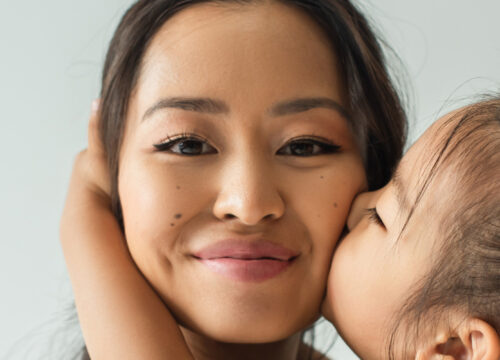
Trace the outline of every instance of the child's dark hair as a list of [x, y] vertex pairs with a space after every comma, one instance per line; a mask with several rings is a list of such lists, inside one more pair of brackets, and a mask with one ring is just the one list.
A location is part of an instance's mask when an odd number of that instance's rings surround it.
[[[448, 180], [453, 179], [448, 194], [438, 194], [439, 198], [430, 201], [444, 201], [445, 214], [431, 215], [440, 225], [434, 238], [439, 238], [438, 255], [430, 270], [416, 286], [397, 315], [388, 340], [388, 359], [405, 359], [416, 349], [412, 347], [427, 340], [426, 333], [439, 323], [452, 327], [457, 325], [449, 321], [450, 309], [464, 318], [477, 318], [488, 322], [500, 335], [500, 96], [497, 95], [462, 109], [451, 116], [442, 126], [451, 128], [446, 130], [447, 136], [440, 140], [441, 148], [425, 171], [427, 175], [419, 190], [413, 211], [433, 181], [445, 173]], [[401, 354], [396, 349], [396, 343], [405, 344]]]

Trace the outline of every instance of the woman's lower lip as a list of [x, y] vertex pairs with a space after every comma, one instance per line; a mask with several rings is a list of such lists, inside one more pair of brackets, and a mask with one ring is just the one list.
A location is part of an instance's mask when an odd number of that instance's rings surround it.
[[294, 260], [285, 261], [269, 259], [249, 259], [227, 258], [217, 258], [213, 259], [199, 259], [203, 264], [216, 273], [234, 280], [248, 282], [261, 282], [275, 277], [286, 270], [286, 269], [293, 264]]

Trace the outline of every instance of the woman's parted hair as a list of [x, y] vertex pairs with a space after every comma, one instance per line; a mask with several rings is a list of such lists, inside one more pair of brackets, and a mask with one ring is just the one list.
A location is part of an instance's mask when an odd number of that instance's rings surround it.
[[[463, 318], [478, 318], [490, 324], [500, 336], [500, 95], [488, 96], [483, 100], [458, 111], [445, 121], [443, 128], [452, 125], [445, 138], [441, 141], [440, 149], [428, 165], [415, 202], [406, 221], [408, 226], [412, 214], [422, 198], [432, 196], [427, 191], [434, 183], [444, 179], [453, 179], [448, 188], [449, 194], [441, 194], [430, 200], [437, 203], [447, 202], [438, 208], [439, 213], [429, 215], [441, 225], [432, 236], [437, 245], [437, 257], [427, 273], [414, 287], [393, 319], [393, 325], [387, 341], [387, 359], [408, 359], [419, 344], [425, 343], [439, 324], [452, 328], [457, 325], [450, 320], [451, 310]], [[398, 344], [405, 344], [401, 349]]]
[[[309, 15], [323, 30], [332, 44], [339, 62], [347, 94], [349, 115], [353, 121], [353, 129], [362, 152], [370, 190], [383, 186], [388, 181], [397, 162], [401, 156], [406, 137], [407, 121], [401, 100], [390, 78], [380, 43], [364, 16], [347, 0], [273, 0], [300, 9]], [[192, 5], [210, 2], [225, 4], [235, 3], [241, 5], [264, 1], [262, 0], [140, 0], [133, 4], [123, 17], [111, 41], [105, 62], [102, 79], [100, 115], [100, 133], [106, 152], [111, 178], [111, 196], [113, 212], [123, 227], [118, 190], [119, 157], [130, 98], [137, 82], [143, 57], [153, 37], [164, 23], [175, 14]]]

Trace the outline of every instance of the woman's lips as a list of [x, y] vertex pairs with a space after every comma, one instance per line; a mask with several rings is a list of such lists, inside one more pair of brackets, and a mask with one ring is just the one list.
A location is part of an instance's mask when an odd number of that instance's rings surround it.
[[229, 239], [217, 243], [204, 248], [200, 251], [195, 252], [193, 255], [196, 259], [205, 265], [214, 272], [234, 280], [252, 282], [261, 282], [277, 276], [293, 264], [299, 253], [283, 246], [266, 241], [249, 241]]

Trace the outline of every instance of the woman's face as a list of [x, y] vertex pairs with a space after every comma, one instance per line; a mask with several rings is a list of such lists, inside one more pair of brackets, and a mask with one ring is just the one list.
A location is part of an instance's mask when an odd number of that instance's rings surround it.
[[255, 343], [283, 339], [304, 328], [318, 317], [333, 249], [342, 231], [353, 197], [367, 186], [362, 161], [348, 123], [340, 111], [346, 100], [335, 56], [327, 40], [315, 23], [299, 11], [280, 4], [236, 5], [203, 4], [190, 7], [170, 19], [155, 36], [144, 58], [142, 72], [131, 101], [120, 161], [119, 185], [127, 242], [134, 261], [183, 326], [219, 341]]

